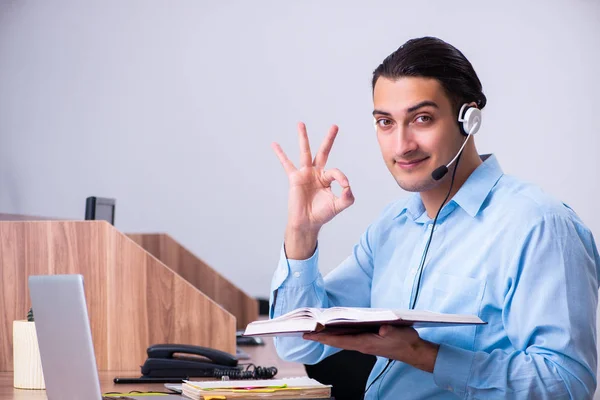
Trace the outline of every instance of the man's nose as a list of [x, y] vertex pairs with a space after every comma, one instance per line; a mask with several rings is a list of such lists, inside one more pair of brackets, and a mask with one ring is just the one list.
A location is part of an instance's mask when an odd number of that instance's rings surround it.
[[408, 130], [401, 127], [397, 128], [394, 139], [394, 151], [396, 156], [400, 157], [410, 153], [416, 150], [418, 146], [414, 140], [413, 136]]

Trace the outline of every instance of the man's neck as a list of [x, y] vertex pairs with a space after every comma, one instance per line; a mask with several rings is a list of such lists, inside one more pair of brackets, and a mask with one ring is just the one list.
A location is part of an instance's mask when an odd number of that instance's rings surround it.
[[[446, 175], [440, 185], [428, 191], [420, 193], [421, 199], [425, 207], [428, 217], [433, 219], [442, 205], [442, 202], [448, 193], [452, 179], [453, 169], [451, 169]], [[463, 153], [460, 160], [450, 194], [447, 202], [451, 200], [458, 191], [477, 167], [483, 163], [476, 151], [475, 152]]]

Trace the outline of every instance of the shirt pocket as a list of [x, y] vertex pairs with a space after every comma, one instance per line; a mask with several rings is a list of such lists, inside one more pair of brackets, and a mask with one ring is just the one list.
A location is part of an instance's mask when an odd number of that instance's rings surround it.
[[446, 312], [450, 313], [479, 315], [483, 294], [485, 287], [485, 280], [464, 276], [459, 276], [435, 272], [431, 272], [423, 284], [430, 289], [430, 300], [431, 306], [435, 307], [437, 312]]
[[[476, 315], [480, 316], [482, 302], [486, 286], [486, 280], [435, 272], [430, 272], [423, 283], [423, 294], [419, 295], [421, 304], [418, 308], [443, 313]], [[454, 326], [430, 328], [420, 328], [419, 333], [424, 339], [439, 343], [445, 343], [469, 350], [473, 349], [477, 325], [466, 325], [464, 326]]]

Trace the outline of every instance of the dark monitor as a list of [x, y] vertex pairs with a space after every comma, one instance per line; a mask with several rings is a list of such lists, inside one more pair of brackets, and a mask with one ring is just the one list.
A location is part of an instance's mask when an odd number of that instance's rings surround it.
[[105, 220], [114, 225], [115, 215], [115, 199], [104, 198], [98, 197], [88, 197], [86, 200], [85, 220]]

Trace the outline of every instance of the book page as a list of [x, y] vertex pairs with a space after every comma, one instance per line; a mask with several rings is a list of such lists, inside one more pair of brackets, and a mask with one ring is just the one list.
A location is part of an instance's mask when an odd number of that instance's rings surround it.
[[404, 310], [398, 309], [393, 312], [400, 318], [411, 321], [445, 322], [472, 323], [478, 324], [483, 322], [480, 318], [475, 315], [453, 314], [448, 314], [440, 313], [424, 310]]
[[277, 317], [269, 320], [272, 321], [298, 320], [302, 319], [318, 320], [321, 314], [322, 309], [305, 307], [306, 308], [299, 308]]
[[348, 321], [361, 321], [365, 322], [374, 321], [390, 321], [395, 320], [399, 317], [392, 310], [371, 308], [357, 308], [335, 307], [326, 309], [322, 309], [321, 316], [318, 321], [323, 324], [330, 323]]

